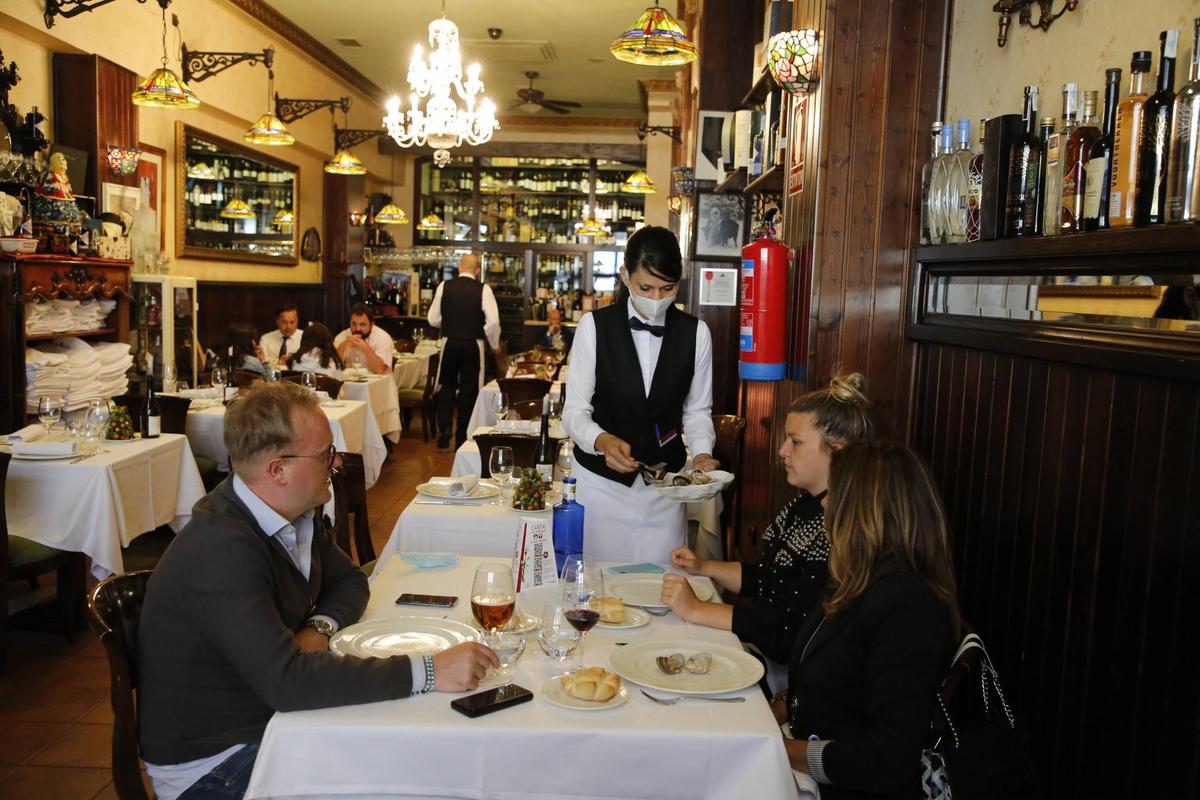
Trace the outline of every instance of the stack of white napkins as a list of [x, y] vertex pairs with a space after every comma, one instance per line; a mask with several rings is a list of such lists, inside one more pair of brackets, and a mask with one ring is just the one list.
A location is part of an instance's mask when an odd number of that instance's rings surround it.
[[[126, 391], [123, 378], [119, 386], [115, 378], [107, 384], [113, 388], [120, 388], [119, 392], [105, 393], [100, 376], [104, 365], [99, 351], [86, 342], [74, 337], [68, 337], [39, 345], [26, 351], [27, 393], [27, 411], [36, 414], [39, 397], [54, 396], [62, 399], [64, 411], [70, 412], [86, 408], [94, 400], [111, 397]], [[116, 345], [118, 349], [128, 346]], [[118, 368], [114, 361], [113, 368]]]
[[121, 342], [98, 342], [93, 347], [100, 357], [101, 365], [99, 375], [100, 390], [102, 397], [113, 397], [125, 394], [128, 390], [128, 371], [133, 367], [133, 359], [130, 353], [130, 344]]
[[99, 329], [104, 326], [105, 321], [116, 305], [116, 301], [102, 299], [98, 300], [90, 299], [83, 301], [71, 301], [75, 303], [70, 307], [71, 325], [67, 330], [79, 330], [83, 331]]
[[27, 336], [42, 335], [73, 329], [72, 308], [79, 305], [79, 301], [66, 299], [55, 299], [55, 300], [30, 303], [25, 306], [25, 327]]
[[480, 477], [473, 475], [465, 475], [456, 479], [448, 484], [447, 494], [452, 497], [464, 497], [470, 495], [478, 483]]

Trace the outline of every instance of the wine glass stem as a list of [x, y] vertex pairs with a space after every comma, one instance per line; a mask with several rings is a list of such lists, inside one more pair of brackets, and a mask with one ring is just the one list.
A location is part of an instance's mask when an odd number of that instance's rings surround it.
[[577, 652], [577, 668], [583, 668], [583, 657], [587, 634], [585, 632], [580, 634], [580, 640]]

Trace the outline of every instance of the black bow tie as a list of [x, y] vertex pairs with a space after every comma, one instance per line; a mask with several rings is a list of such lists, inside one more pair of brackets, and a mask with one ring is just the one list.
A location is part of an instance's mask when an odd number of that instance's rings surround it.
[[629, 326], [631, 330], [640, 331], [646, 331], [657, 337], [662, 337], [666, 329], [666, 325], [655, 325], [646, 323], [636, 317], [629, 317]]

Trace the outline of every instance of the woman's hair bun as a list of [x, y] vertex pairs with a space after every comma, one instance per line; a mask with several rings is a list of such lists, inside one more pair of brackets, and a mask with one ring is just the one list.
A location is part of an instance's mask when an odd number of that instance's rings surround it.
[[866, 406], [869, 402], [864, 394], [865, 378], [861, 373], [855, 372], [847, 374], [835, 376], [830, 380], [829, 389], [830, 394], [838, 401]]

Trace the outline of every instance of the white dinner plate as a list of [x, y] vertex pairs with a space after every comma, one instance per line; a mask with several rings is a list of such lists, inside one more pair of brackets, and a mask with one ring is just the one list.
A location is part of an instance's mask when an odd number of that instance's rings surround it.
[[[763, 675], [763, 666], [757, 659], [740, 649], [693, 640], [651, 640], [616, 648], [610, 656], [610, 669], [618, 673], [622, 678], [647, 687], [680, 694], [715, 694], [740, 690], [755, 684]], [[672, 675], [664, 673], [656, 663], [656, 657], [678, 653], [688, 656], [701, 651], [711, 653], [713, 657], [709, 671], [703, 674], [683, 672]]]
[[601, 621], [597, 624], [601, 627], [615, 629], [630, 629], [642, 627], [648, 624], [650, 620], [650, 614], [642, 609], [634, 606], [627, 605], [625, 608], [625, 621], [620, 623], [612, 623]]
[[479, 633], [475, 628], [458, 621], [427, 617], [396, 617], [361, 622], [341, 630], [329, 641], [330, 650], [337, 654], [361, 657], [386, 657], [396, 655], [432, 655], [467, 641], [478, 641]]
[[105, 439], [104, 444], [126, 444], [141, 440], [141, 432], [135, 432], [132, 439]]
[[440, 482], [434, 481], [419, 485], [417, 489], [418, 493], [424, 495], [452, 502], [470, 502], [498, 496], [500, 492], [499, 487], [492, 484], [481, 482], [476, 484], [468, 494], [461, 496], [450, 496], [449, 491], [450, 482]]
[[629, 694], [626, 686], [622, 685], [618, 692], [607, 701], [600, 702], [583, 700], [569, 695], [562, 686], [560, 680], [563, 675], [558, 675], [549, 679], [541, 685], [540, 694], [545, 700], [554, 705], [573, 710], [590, 711], [604, 710], [617, 707], [627, 702]]
[[27, 453], [20, 454], [12, 453], [12, 460], [47, 461], [65, 460], [77, 458], [83, 454], [78, 451], [70, 453], [63, 454]]
[[705, 501], [713, 498], [731, 484], [735, 476], [731, 473], [720, 470], [713, 470], [704, 473], [713, 479], [712, 483], [700, 485], [674, 486], [668, 485], [670, 480], [679, 473], [668, 473], [662, 484], [652, 484], [661, 495], [677, 502], [696, 502]]
[[[620, 597], [627, 606], [637, 606], [645, 608], [662, 609], [669, 608], [661, 600], [663, 574], [621, 574], [604, 578], [606, 595]], [[689, 577], [689, 581], [698, 599], [706, 602], [713, 598], [714, 592], [711, 584], [707, 579], [698, 577]]]

